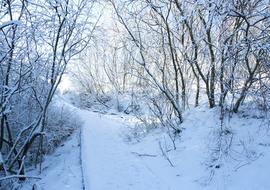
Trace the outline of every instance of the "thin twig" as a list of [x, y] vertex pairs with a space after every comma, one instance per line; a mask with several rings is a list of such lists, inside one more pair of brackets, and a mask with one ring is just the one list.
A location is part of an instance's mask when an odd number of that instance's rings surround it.
[[131, 153], [136, 155], [140, 157], [145, 157], [143, 156], [148, 157], [157, 157], [157, 155], [149, 154], [143, 153], [131, 152]]
[[0, 178], [0, 181], [8, 180], [14, 178], [31, 178], [36, 179], [40, 179], [42, 178], [37, 176], [33, 176], [19, 175], [11, 175], [4, 177]]

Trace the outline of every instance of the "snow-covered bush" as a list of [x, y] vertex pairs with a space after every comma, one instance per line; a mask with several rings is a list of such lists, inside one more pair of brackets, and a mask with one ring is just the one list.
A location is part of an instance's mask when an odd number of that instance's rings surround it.
[[46, 123], [45, 129], [44, 133], [46, 134], [43, 136], [44, 141], [42, 146], [42, 150], [39, 148], [41, 148], [38, 140], [34, 142], [29, 152], [28, 160], [27, 160], [29, 165], [35, 164], [35, 165], [43, 161], [43, 159], [42, 161], [44, 155], [53, 153], [55, 149], [61, 145], [66, 139], [72, 135], [74, 131], [80, 127], [82, 123], [81, 122], [76, 114], [71, 109], [64, 105], [59, 105], [55, 103], [49, 107]]
[[46, 138], [44, 146], [46, 148], [44, 149], [46, 154], [51, 153], [57, 147], [77, 129], [82, 125], [82, 124], [79, 118], [74, 112], [64, 105], [62, 106], [56, 106], [54, 105], [49, 109], [48, 116], [47, 126], [45, 130], [46, 134], [45, 138]]

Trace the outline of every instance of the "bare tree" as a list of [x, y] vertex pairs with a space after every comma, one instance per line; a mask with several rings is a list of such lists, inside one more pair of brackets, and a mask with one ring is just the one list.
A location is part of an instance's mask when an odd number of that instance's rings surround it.
[[79, 1], [66, 0], [62, 1], [44, 1], [39, 5], [29, 1], [13, 1], [7, 0], [2, 1], [0, 15], [1, 20], [0, 29], [1, 48], [0, 53], [0, 76], [1, 80], [0, 91], [1, 95], [0, 104], [0, 147], [3, 160], [1, 170], [5, 170], [5, 175], [18, 174], [22, 180], [25, 173], [24, 170], [29, 151], [34, 143], [39, 142], [39, 147], [36, 151], [37, 157], [42, 155], [42, 147], [46, 124], [48, 109], [67, 66], [74, 56], [78, 55], [88, 44], [94, 28], [89, 19], [92, 2], [83, 0]]

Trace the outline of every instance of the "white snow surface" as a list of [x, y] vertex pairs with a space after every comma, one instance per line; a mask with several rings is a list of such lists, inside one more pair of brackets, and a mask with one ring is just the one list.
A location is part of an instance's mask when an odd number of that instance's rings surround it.
[[[28, 190], [32, 189], [33, 184], [37, 184], [38, 190], [58, 190], [62, 189], [69, 190], [77, 190], [82, 189], [82, 179], [80, 163], [79, 140], [79, 133], [77, 132], [58, 148], [54, 154], [45, 157], [45, 161], [42, 164], [42, 173], [40, 174], [41, 180], [37, 181], [33, 181], [32, 179], [28, 179], [28, 180], [24, 185], [22, 189], [24, 190]], [[27, 172], [31, 174], [30, 176], [37, 176], [38, 174], [37, 168]]]
[[[218, 109], [209, 109], [203, 106], [186, 112], [184, 116], [185, 122], [181, 125], [185, 128], [176, 142], [177, 150], [172, 150], [173, 146], [167, 134], [163, 130], [154, 129], [146, 133], [144, 137], [132, 138], [130, 134], [135, 128], [135, 117], [125, 115], [103, 114], [74, 108], [84, 123], [82, 129], [82, 172], [80, 168], [78, 138], [77, 134], [55, 153], [46, 160], [45, 168], [41, 175], [42, 179], [37, 182], [42, 189], [50, 190], [59, 189], [83, 189], [82, 180], [86, 190], [177, 190], [181, 189], [190, 190], [270, 190], [269, 174], [270, 168], [269, 162], [270, 158], [270, 141], [268, 127], [264, 120], [247, 116], [236, 115], [231, 118], [229, 123], [225, 122], [230, 133], [223, 136], [222, 140], [218, 140], [219, 122]], [[219, 142], [224, 144], [228, 143], [230, 148], [225, 153], [217, 150]], [[171, 162], [173, 167], [162, 153], [160, 145]]]
[[121, 189], [125, 190], [132, 189], [145, 189], [149, 190], [170, 189], [168, 184], [164, 183], [160, 177], [150, 168], [144, 164], [142, 160], [132, 153], [132, 147], [124, 142], [121, 136], [121, 132], [125, 126], [121, 121], [112, 119], [100, 114], [85, 112], [80, 113], [85, 121], [87, 121], [84, 126], [82, 139], [83, 155], [82, 153], [85, 178], [87, 179], [86, 189], [104, 190], [107, 189]]

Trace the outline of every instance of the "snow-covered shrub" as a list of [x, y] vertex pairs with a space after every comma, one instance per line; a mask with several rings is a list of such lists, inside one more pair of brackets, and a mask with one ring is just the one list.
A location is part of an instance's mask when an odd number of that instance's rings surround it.
[[[76, 114], [71, 109], [64, 105], [59, 105], [54, 102], [51, 106], [50, 104], [48, 111], [44, 128], [43, 136], [37, 137], [33, 142], [28, 153], [27, 159], [24, 162], [28, 165], [36, 164], [42, 161], [42, 156], [51, 153], [65, 141], [74, 131], [80, 127], [81, 123]], [[22, 117], [20, 119], [21, 122], [25, 122], [28, 120], [33, 120], [36, 116], [35, 112], [38, 110], [31, 108], [33, 109], [26, 112], [22, 113]], [[19, 123], [10, 123], [14, 126], [13, 133], [17, 136], [20, 131], [20, 127]], [[28, 136], [27, 130], [22, 136], [19, 143], [18, 142], [18, 147], [22, 146], [23, 143]], [[40, 143], [43, 141], [42, 145]]]
[[[49, 107], [46, 125], [44, 132], [45, 133], [44, 137], [44, 141], [42, 147], [42, 154], [46, 155], [51, 153], [65, 141], [68, 137], [72, 135], [73, 132], [81, 126], [81, 122], [75, 113], [65, 105], [60, 105], [54, 104]], [[43, 160], [35, 160], [37, 159], [35, 153], [39, 147], [38, 141], [36, 141], [36, 142], [33, 146], [30, 152], [31, 156], [29, 159], [30, 163], [31, 164], [42, 161]]]
[[[80, 107], [93, 110], [95, 111], [104, 112], [122, 112], [126, 114], [131, 114], [136, 115], [142, 113], [142, 108], [143, 110], [146, 106], [146, 102], [145, 101], [141, 99], [140, 103], [131, 93], [124, 94], [120, 94], [116, 95], [112, 93], [104, 94], [98, 95], [100, 94], [93, 94], [85, 92], [82, 92], [78, 94], [73, 94], [72, 96], [66, 95], [64, 96], [69, 96], [69, 98], [73, 104]], [[78, 99], [78, 102], [74, 101]]]
[[57, 147], [65, 140], [74, 132], [74, 130], [78, 129], [82, 124], [77, 115], [71, 110], [65, 106], [58, 106], [52, 105], [48, 112], [48, 117], [47, 126], [45, 130], [46, 136], [45, 134], [45, 139], [44, 148], [45, 154], [51, 153]]

